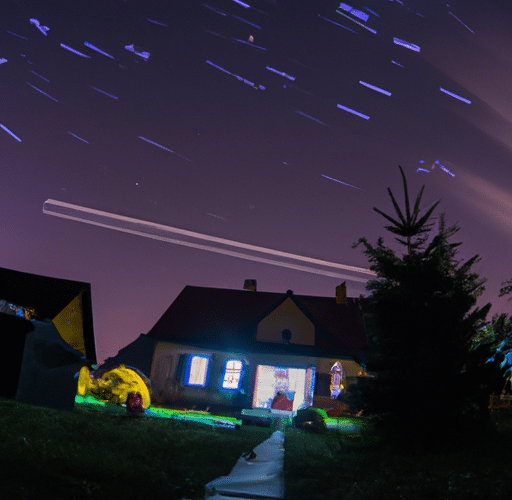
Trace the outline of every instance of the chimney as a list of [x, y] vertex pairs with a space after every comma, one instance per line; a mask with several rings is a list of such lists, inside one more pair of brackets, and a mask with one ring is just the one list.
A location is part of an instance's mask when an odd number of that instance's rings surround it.
[[346, 281], [337, 286], [336, 289], [336, 303], [339, 304], [345, 304], [347, 299], [346, 294]]
[[257, 281], [254, 279], [246, 279], [244, 282], [243, 289], [244, 289], [256, 292], [257, 290]]

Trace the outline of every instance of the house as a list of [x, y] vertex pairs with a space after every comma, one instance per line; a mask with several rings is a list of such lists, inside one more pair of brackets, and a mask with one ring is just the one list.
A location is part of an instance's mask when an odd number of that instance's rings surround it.
[[96, 363], [91, 296], [91, 287], [88, 283], [32, 274], [0, 267], [0, 351], [6, 355], [0, 367], [0, 396], [42, 406], [73, 410], [77, 384], [74, 376], [85, 363]]
[[149, 375], [152, 384], [154, 402], [178, 407], [238, 411], [244, 408], [270, 408], [274, 402], [275, 407], [296, 410], [314, 405], [326, 408], [346, 385], [354, 382], [364, 371], [364, 360], [367, 343], [359, 301], [355, 298], [345, 298], [340, 303], [334, 297], [299, 296], [290, 291], [281, 293], [186, 286], [149, 332], [144, 334], [104, 363], [106, 368], [121, 363], [133, 366]]

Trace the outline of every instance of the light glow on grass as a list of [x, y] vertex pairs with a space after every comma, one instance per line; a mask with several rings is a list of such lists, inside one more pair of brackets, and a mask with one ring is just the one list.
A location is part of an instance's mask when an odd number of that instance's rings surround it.
[[[199, 411], [170, 409], [152, 406], [145, 410], [143, 414], [150, 417], [169, 418], [200, 423], [216, 427], [231, 428], [235, 428], [242, 425], [242, 421], [233, 417], [221, 416], [213, 415], [207, 412]], [[114, 405], [100, 401], [89, 395], [85, 396], [75, 395], [75, 404], [84, 405], [94, 405], [120, 412], [125, 412], [125, 405]]]

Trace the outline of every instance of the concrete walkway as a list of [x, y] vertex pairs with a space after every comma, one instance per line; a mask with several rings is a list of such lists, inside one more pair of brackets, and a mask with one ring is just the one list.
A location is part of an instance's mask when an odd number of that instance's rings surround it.
[[205, 486], [207, 493], [205, 500], [261, 500], [282, 499], [284, 495], [284, 478], [283, 474], [284, 452], [284, 433], [280, 431], [275, 431], [270, 438], [255, 447], [252, 454], [240, 457], [229, 475], [220, 477], [212, 481]]

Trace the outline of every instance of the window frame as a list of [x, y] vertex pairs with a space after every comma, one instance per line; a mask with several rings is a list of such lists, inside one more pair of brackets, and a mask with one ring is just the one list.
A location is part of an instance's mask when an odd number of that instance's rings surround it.
[[[188, 358], [185, 373], [184, 381], [184, 385], [192, 387], [206, 387], [208, 383], [208, 377], [210, 369], [211, 355], [201, 354], [190, 354]], [[190, 378], [192, 365], [194, 358], [202, 358], [207, 360], [205, 373], [204, 376], [204, 383], [200, 384], [190, 383]]]
[[[220, 378], [220, 382], [219, 387], [220, 391], [227, 392], [235, 392], [240, 390], [242, 384], [242, 380], [244, 371], [244, 363], [242, 359], [236, 358], [229, 358], [224, 362], [222, 374]], [[227, 367], [229, 362], [239, 362], [240, 364], [239, 376], [238, 383], [236, 388], [230, 387], [224, 387], [225, 379], [226, 379]]]

